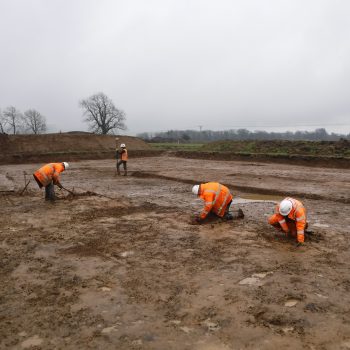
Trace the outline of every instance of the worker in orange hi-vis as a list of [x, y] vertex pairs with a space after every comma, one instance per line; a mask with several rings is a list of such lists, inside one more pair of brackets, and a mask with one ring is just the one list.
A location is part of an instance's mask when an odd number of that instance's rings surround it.
[[123, 165], [124, 171], [124, 176], [127, 176], [127, 166], [128, 156], [128, 152], [124, 143], [123, 142], [120, 146], [120, 150], [117, 150], [117, 154], [118, 158], [117, 163], [117, 174], [120, 175], [120, 165]]
[[50, 163], [45, 165], [36, 171], [33, 176], [37, 183], [40, 188], [45, 187], [45, 200], [49, 200], [54, 201], [55, 199], [54, 185], [56, 185], [60, 188], [63, 188], [59, 180], [59, 174], [68, 169], [69, 165], [66, 161], [61, 163]]
[[202, 222], [211, 212], [220, 217], [229, 220], [233, 219], [233, 215], [229, 213], [230, 206], [232, 202], [233, 197], [227, 187], [217, 182], [209, 182], [198, 185], [193, 186], [192, 193], [196, 195], [204, 201], [204, 207], [201, 212], [196, 218], [196, 222]]
[[298, 243], [300, 244], [304, 243], [304, 235], [308, 225], [307, 221], [306, 210], [302, 202], [290, 197], [287, 197], [279, 203], [276, 207], [275, 214], [269, 217], [268, 221], [271, 225], [280, 230], [284, 231], [287, 235], [289, 234], [294, 237], [296, 237]]

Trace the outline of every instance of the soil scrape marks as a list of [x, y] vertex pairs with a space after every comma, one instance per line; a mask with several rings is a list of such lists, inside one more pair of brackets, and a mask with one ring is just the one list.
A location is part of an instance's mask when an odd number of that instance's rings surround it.
[[[16, 348], [38, 341], [42, 349], [64, 348], [69, 350], [82, 348], [125, 349], [225, 349], [318, 348], [329, 349], [345, 347], [350, 335], [349, 298], [350, 283], [348, 276], [350, 265], [347, 206], [339, 202], [320, 200], [305, 200], [311, 223], [321, 223], [302, 247], [295, 246], [293, 240], [275, 232], [265, 221], [275, 208], [272, 202], [263, 201], [232, 203], [232, 210], [244, 209], [245, 218], [226, 222], [214, 220], [198, 226], [189, 224], [190, 215], [201, 209], [203, 203], [192, 196], [189, 184], [163, 178], [113, 177], [114, 161], [84, 162], [82, 169], [75, 163], [74, 173], [66, 174], [62, 181], [68, 188], [91, 189], [106, 196], [86, 194], [51, 204], [44, 202], [42, 193], [33, 187], [22, 197], [16, 193], [0, 196], [0, 348]], [[239, 164], [177, 159], [177, 169], [171, 170], [175, 159], [149, 158], [130, 161], [130, 166], [176, 179], [181, 168], [180, 178], [199, 179], [202, 173], [225, 184], [226, 174], [240, 172]], [[264, 169], [261, 181], [265, 181], [264, 174], [268, 172], [267, 181], [271, 181], [274, 173], [279, 174], [282, 166], [274, 169], [272, 164], [257, 169], [252, 164], [245, 170], [254, 173]], [[6, 167], [18, 189], [23, 185], [23, 177], [16, 178], [19, 166]], [[292, 178], [298, 176], [302, 168], [285, 167], [282, 172]], [[316, 174], [330, 181], [335, 174], [314, 168]], [[255, 178], [246, 178], [246, 186], [255, 187]], [[319, 188], [317, 193], [327, 197], [330, 189]], [[29, 173], [36, 165], [22, 166]], [[281, 184], [277, 175], [273, 185], [277, 187]], [[98, 172], [88, 172], [89, 167], [98, 168]], [[337, 181], [333, 190], [341, 190]]]
[[[284, 190], [282, 191], [275, 188], [274, 190], [259, 187], [245, 186], [239, 185], [232, 183], [223, 182], [224, 185], [236, 190], [240, 191], [244, 193], [253, 194], [259, 194], [273, 196], [277, 197], [282, 196], [286, 197], [287, 196], [303, 198], [318, 200], [328, 200], [332, 201], [346, 204], [350, 203], [350, 198], [341, 197], [339, 198], [325, 196], [314, 193], [292, 191]], [[186, 179], [177, 177], [173, 177], [154, 173], [150, 173], [138, 171], [134, 171], [131, 175], [135, 177], [142, 178], [161, 179], [194, 185], [196, 184], [211, 181], [209, 180], [205, 181], [205, 180], [199, 181], [201, 180]]]

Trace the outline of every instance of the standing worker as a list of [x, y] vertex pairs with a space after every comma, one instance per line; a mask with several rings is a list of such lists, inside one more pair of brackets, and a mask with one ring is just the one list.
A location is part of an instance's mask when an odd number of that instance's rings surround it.
[[200, 215], [196, 217], [196, 222], [202, 222], [208, 215], [211, 212], [222, 218], [230, 220], [234, 217], [229, 212], [230, 206], [232, 202], [233, 197], [227, 187], [217, 182], [209, 182], [198, 185], [193, 186], [192, 193], [203, 199], [205, 203]]
[[117, 151], [118, 153], [117, 170], [117, 174], [120, 175], [120, 171], [119, 168], [121, 164], [123, 164], [124, 174], [124, 176], [127, 176], [127, 169], [128, 153], [126, 147], [126, 146], [123, 142], [120, 146], [121, 149]]
[[294, 237], [296, 237], [298, 243], [300, 244], [304, 243], [304, 234], [307, 227], [308, 226], [306, 214], [306, 210], [304, 207], [302, 202], [297, 200], [290, 197], [288, 197], [283, 200], [276, 206], [275, 213], [268, 220], [269, 224], [280, 230], [284, 231], [287, 235], [289, 234]]
[[50, 163], [45, 165], [36, 171], [33, 176], [37, 183], [40, 188], [45, 187], [45, 200], [49, 200], [54, 201], [55, 199], [54, 185], [56, 185], [60, 188], [63, 188], [59, 180], [59, 174], [67, 169], [68, 169], [69, 165], [66, 161], [61, 163]]

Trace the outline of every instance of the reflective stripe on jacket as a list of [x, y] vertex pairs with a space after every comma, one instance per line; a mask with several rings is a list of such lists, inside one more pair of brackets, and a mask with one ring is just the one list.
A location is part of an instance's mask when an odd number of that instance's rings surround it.
[[[302, 202], [297, 200], [293, 198], [287, 197], [286, 200], [290, 200], [293, 206], [291, 211], [288, 215], [288, 218], [294, 221], [296, 225], [298, 242], [304, 242], [304, 232], [307, 220], [306, 211], [304, 207]], [[279, 205], [276, 206], [275, 214], [269, 218], [269, 223], [272, 225], [278, 222], [282, 228], [284, 232], [288, 232], [288, 226], [286, 222], [285, 217], [279, 213]]]
[[46, 186], [51, 183], [52, 180], [54, 184], [55, 184], [59, 182], [59, 174], [65, 170], [63, 163], [50, 163], [45, 165], [39, 169], [33, 174], [40, 182], [43, 186]]
[[199, 193], [199, 197], [204, 200], [204, 207], [201, 212], [200, 217], [203, 220], [212, 210], [217, 216], [223, 217], [227, 206], [233, 198], [228, 188], [225, 186], [216, 182], [205, 183], [200, 185]]
[[128, 159], [128, 153], [126, 148], [125, 147], [122, 151], [121, 156], [121, 160], [123, 161], [127, 161]]

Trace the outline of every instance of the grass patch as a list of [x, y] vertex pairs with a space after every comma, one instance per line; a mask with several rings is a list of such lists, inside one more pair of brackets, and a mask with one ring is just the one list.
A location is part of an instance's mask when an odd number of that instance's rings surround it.
[[345, 140], [335, 141], [296, 141], [274, 140], [269, 141], [221, 141], [208, 143], [203, 145], [200, 150], [207, 152], [228, 152], [240, 154], [251, 154], [286, 155], [325, 156], [348, 157], [350, 156], [350, 142]]

